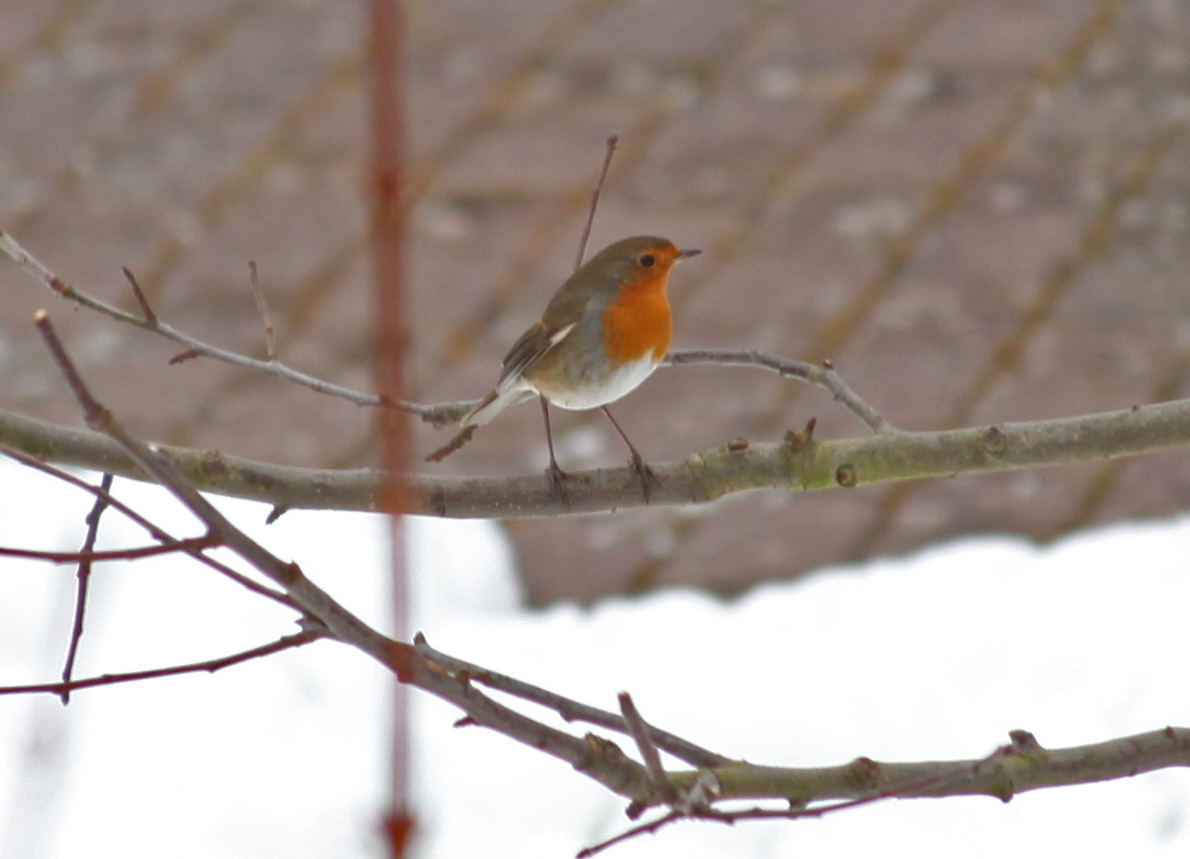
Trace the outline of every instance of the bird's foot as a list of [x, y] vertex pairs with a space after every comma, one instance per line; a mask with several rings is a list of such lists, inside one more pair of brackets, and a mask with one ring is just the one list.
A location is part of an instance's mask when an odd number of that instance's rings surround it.
[[650, 500], [650, 483], [660, 486], [660, 478], [634, 449], [629, 465], [640, 483], [646, 506]]
[[570, 474], [562, 470], [558, 465], [556, 461], [551, 461], [551, 465], [547, 468], [546, 473], [549, 480], [551, 491], [557, 495], [562, 501], [566, 508], [570, 509], [570, 494], [567, 481], [572, 478]]

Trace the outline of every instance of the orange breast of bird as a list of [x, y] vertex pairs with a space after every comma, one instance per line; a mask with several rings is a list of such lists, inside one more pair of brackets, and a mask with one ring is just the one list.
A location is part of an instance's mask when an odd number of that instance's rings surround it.
[[667, 296], [668, 270], [649, 277], [621, 284], [616, 300], [609, 304], [602, 317], [604, 346], [608, 357], [613, 364], [621, 364], [640, 360], [651, 352], [654, 361], [660, 361], [668, 351], [672, 336], [672, 315]]

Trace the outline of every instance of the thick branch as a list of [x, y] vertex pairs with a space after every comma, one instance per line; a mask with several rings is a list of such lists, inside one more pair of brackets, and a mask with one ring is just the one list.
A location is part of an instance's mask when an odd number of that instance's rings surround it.
[[[857, 798], [873, 794], [886, 794], [902, 798], [984, 795], [1008, 801], [1016, 794], [1035, 789], [1112, 780], [1164, 768], [1190, 766], [1190, 728], [1167, 728], [1095, 744], [1050, 750], [1034, 744], [1006, 746], [992, 759], [911, 763], [880, 763], [864, 757], [843, 766], [801, 769], [758, 766], [741, 762], [712, 770], [718, 781], [719, 799], [748, 799], [785, 798], [798, 808], [814, 801]], [[696, 778], [697, 772], [671, 774], [672, 781], [681, 789]]]
[[[678, 460], [650, 465], [661, 481], [651, 489], [649, 505], [701, 504], [750, 489], [818, 490], [906, 480], [996, 472], [1138, 455], [1190, 444], [1190, 399], [1108, 412], [1042, 421], [1011, 423], [937, 432], [884, 432], [864, 437], [820, 442], [792, 432], [784, 444], [735, 442]], [[478, 478], [413, 475], [409, 478], [411, 512], [454, 518], [521, 518], [622, 510], [645, 505], [637, 481], [629, 467], [576, 472], [568, 482], [568, 500], [559, 499], [544, 475]], [[375, 471], [294, 468], [247, 460], [218, 452], [162, 447], [181, 472], [199, 489], [294, 508], [376, 510], [378, 481]], [[145, 480], [145, 473], [117, 444], [97, 434], [0, 412], [0, 444], [44, 459]]]

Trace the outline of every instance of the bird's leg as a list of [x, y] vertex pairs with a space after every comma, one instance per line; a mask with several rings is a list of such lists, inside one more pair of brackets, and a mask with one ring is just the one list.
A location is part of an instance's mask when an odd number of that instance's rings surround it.
[[570, 499], [566, 481], [571, 476], [560, 468], [557, 462], [552, 441], [552, 435], [548, 410], [548, 404], [545, 396], [539, 394], [547, 439], [550, 460], [550, 464], [547, 471], [552, 489], [559, 494], [568, 509], [570, 505]]
[[656, 474], [643, 459], [605, 405], [600, 408], [611, 422], [631, 451], [631, 457], [630, 466], [640, 481], [645, 502], [648, 504], [650, 497], [649, 481], [660, 486], [660, 480]]

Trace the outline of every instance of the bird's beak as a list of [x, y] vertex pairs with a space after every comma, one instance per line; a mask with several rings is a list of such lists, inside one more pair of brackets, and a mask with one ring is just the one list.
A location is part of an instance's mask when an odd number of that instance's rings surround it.
[[699, 249], [682, 249], [677, 252], [676, 256], [676, 260], [683, 260], [697, 255], [703, 252]]

